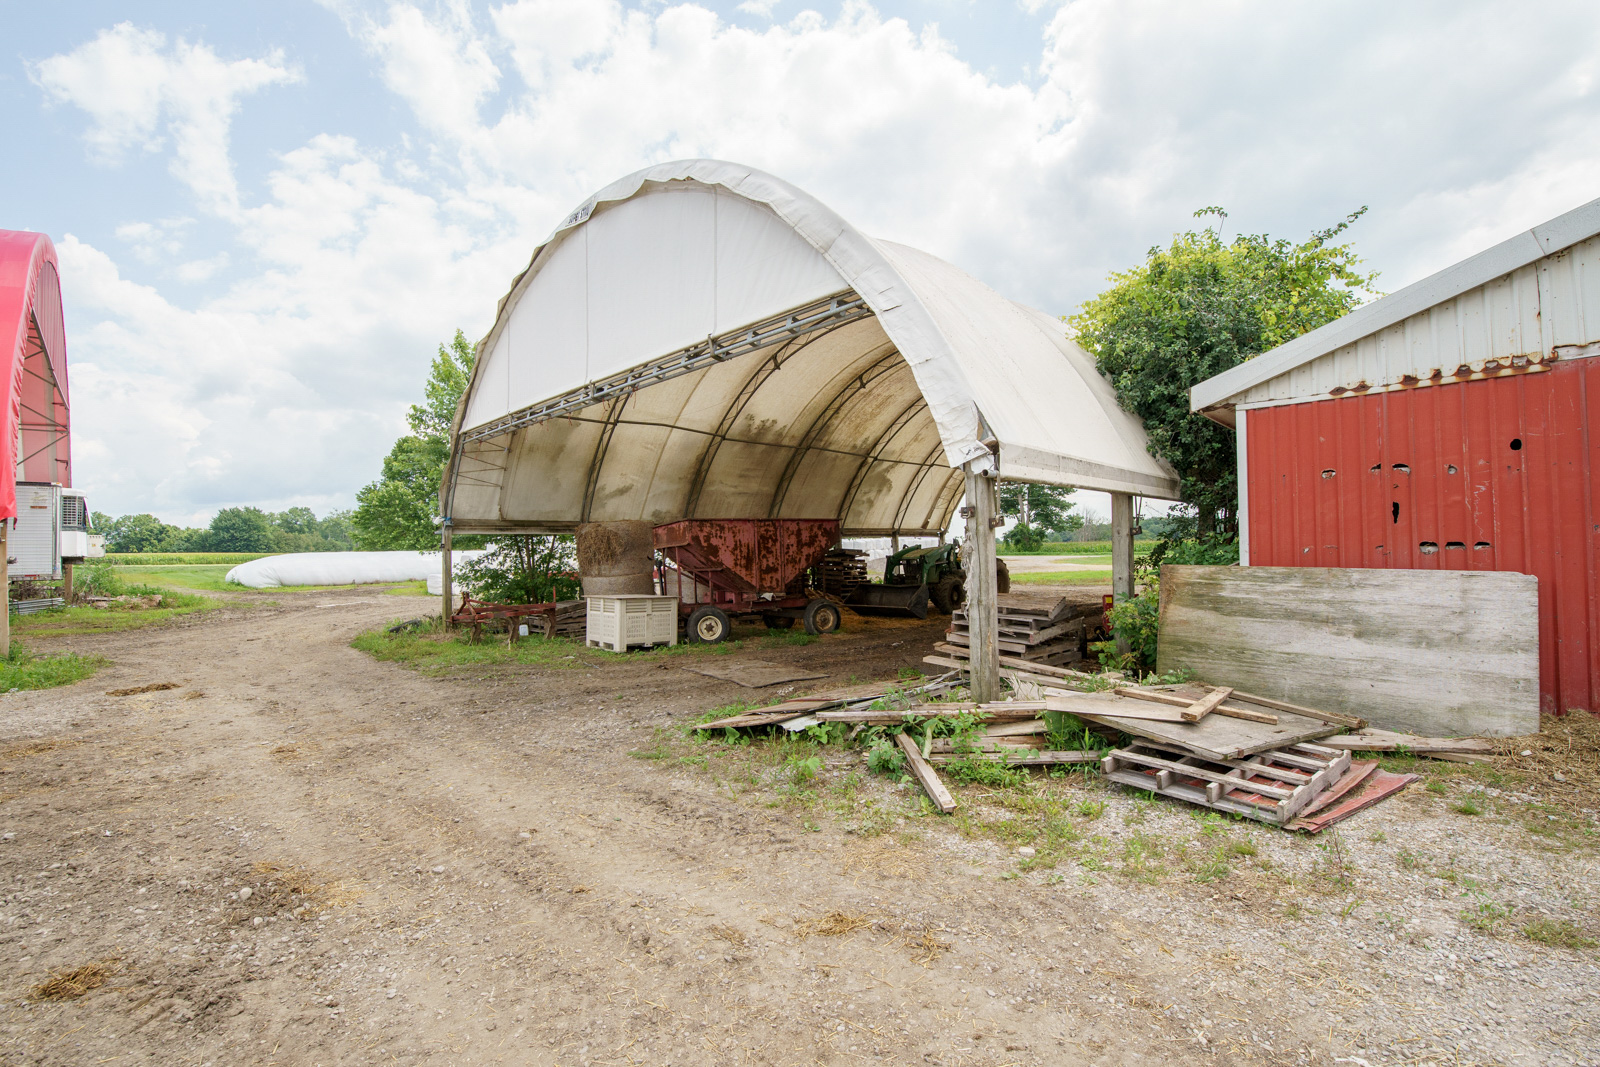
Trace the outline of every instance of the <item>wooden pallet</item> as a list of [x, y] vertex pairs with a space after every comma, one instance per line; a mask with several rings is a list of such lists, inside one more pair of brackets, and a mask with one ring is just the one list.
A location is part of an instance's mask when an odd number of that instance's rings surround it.
[[1101, 762], [1104, 775], [1113, 781], [1215, 810], [1225, 811], [1279, 826], [1286, 824], [1341, 778], [1350, 768], [1349, 753], [1307, 743], [1289, 745], [1240, 760], [1203, 758], [1174, 747], [1142, 742], [1108, 753]]

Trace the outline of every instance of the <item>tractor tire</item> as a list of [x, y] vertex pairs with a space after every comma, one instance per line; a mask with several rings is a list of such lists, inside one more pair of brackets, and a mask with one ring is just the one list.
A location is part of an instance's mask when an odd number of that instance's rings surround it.
[[841, 620], [841, 610], [838, 605], [828, 600], [819, 598], [811, 601], [805, 607], [803, 621], [805, 632], [815, 636], [834, 632], [839, 628]]
[[763, 620], [768, 629], [785, 630], [791, 629], [794, 626], [795, 620], [792, 616], [770, 614], [763, 616]]
[[1004, 561], [997, 559], [996, 564], [996, 589], [999, 594], [1006, 594], [1010, 592], [1011, 583], [1008, 567]]
[[950, 615], [965, 602], [966, 592], [962, 578], [956, 575], [947, 575], [936, 582], [930, 590], [930, 597], [936, 610], [941, 614]]
[[726, 613], [714, 606], [702, 606], [691, 613], [687, 621], [687, 642], [692, 643], [718, 643], [726, 640], [731, 631], [731, 621]]

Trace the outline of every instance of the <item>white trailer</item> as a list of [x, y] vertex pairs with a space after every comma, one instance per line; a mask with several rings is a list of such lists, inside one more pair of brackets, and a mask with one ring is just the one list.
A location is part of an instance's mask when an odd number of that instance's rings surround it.
[[90, 533], [90, 515], [83, 492], [55, 484], [19, 481], [16, 485], [17, 513], [6, 538], [8, 575], [11, 580], [56, 581], [64, 578], [64, 566], [105, 555], [99, 536]]

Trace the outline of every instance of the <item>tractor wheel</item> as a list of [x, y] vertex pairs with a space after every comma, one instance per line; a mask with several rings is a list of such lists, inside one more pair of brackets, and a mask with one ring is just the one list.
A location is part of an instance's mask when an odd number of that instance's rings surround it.
[[999, 594], [1009, 593], [1011, 583], [1008, 565], [1002, 560], [996, 559], [996, 589]]
[[841, 621], [841, 613], [839, 607], [831, 601], [823, 599], [814, 599], [807, 604], [804, 612], [803, 625], [806, 633], [813, 635], [832, 633], [838, 629]]
[[791, 629], [795, 623], [795, 619], [791, 616], [769, 614], [763, 616], [763, 620], [768, 629], [784, 630]]
[[724, 641], [729, 635], [732, 626], [728, 615], [719, 608], [712, 606], [702, 606], [691, 613], [687, 621], [687, 638], [690, 643], [718, 643]]
[[961, 577], [954, 575], [947, 575], [934, 584], [930, 591], [930, 597], [935, 607], [941, 614], [950, 615], [965, 603], [965, 588]]

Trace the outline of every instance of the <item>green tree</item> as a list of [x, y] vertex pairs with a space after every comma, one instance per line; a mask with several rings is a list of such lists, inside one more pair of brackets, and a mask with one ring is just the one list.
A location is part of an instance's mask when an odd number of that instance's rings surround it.
[[112, 552], [151, 552], [164, 550], [164, 544], [179, 530], [162, 522], [150, 513], [122, 516], [108, 522], [101, 530], [105, 536], [106, 550]]
[[275, 552], [274, 528], [267, 514], [254, 507], [223, 508], [211, 522], [209, 550], [221, 552]]
[[439, 488], [449, 453], [449, 434], [455, 411], [468, 382], [473, 364], [473, 348], [459, 329], [449, 345], [440, 345], [424, 389], [424, 403], [410, 406], [407, 419], [412, 433], [399, 439], [384, 460], [380, 478], [357, 492], [357, 507], [349, 521], [355, 543], [364, 549], [431, 549], [440, 545], [440, 532], [437, 524]]
[[[1178, 234], [1167, 249], [1152, 247], [1143, 266], [1111, 276], [1112, 287], [1086, 303], [1069, 321], [1116, 389], [1122, 406], [1144, 419], [1152, 453], [1168, 461], [1180, 474], [1182, 499], [1194, 507], [1199, 535], [1236, 531], [1237, 485], [1233, 432], [1189, 411], [1189, 387], [1353, 310], [1372, 289], [1376, 275], [1359, 271], [1360, 260], [1350, 245], [1331, 242], [1366, 211], [1365, 207], [1298, 244], [1261, 235], [1241, 235], [1226, 244], [1217, 228]], [[1223, 209], [1212, 207], [1195, 215], [1226, 219]]]
[[460, 570], [461, 584], [479, 598], [497, 603], [540, 603], [564, 599], [574, 599], [581, 595], [574, 538], [567, 536], [515, 535], [496, 538], [490, 551], [463, 564]]
[[286, 511], [269, 515], [269, 520], [274, 527], [292, 534], [316, 534], [318, 521], [314, 512], [309, 508], [301, 506], [288, 509]]
[[108, 530], [114, 521], [113, 517], [106, 513], [96, 511], [92, 511], [90, 517], [91, 528], [103, 534]]
[[1014, 548], [1029, 551], [1037, 549], [1051, 532], [1062, 531], [1070, 532], [1082, 525], [1082, 519], [1070, 513], [1073, 489], [1049, 485], [1015, 482], [1002, 482], [997, 489], [1001, 515], [1014, 516], [1020, 521], [1005, 535], [1006, 542]]

